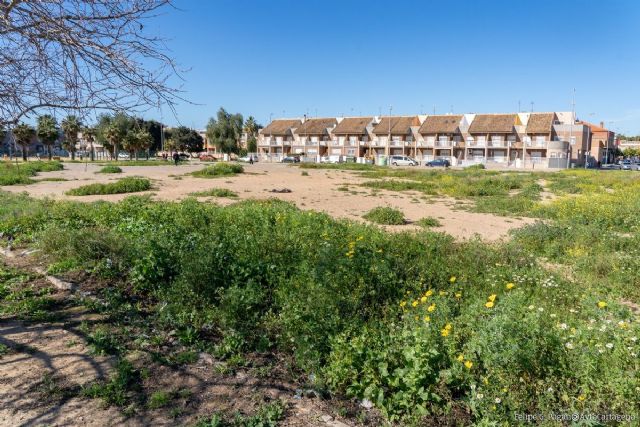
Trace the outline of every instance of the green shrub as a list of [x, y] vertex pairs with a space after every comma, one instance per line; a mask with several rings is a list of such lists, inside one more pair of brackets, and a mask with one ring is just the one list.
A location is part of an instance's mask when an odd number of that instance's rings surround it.
[[132, 177], [126, 177], [115, 182], [109, 183], [96, 183], [83, 186], [67, 191], [65, 194], [73, 196], [101, 195], [128, 193], [147, 191], [147, 190], [151, 189], [151, 183], [148, 178]]
[[192, 175], [196, 177], [205, 178], [213, 178], [221, 176], [230, 176], [245, 172], [242, 166], [238, 164], [232, 163], [218, 163], [211, 166], [208, 166], [203, 169], [193, 172]]
[[191, 196], [200, 197], [218, 197], [237, 198], [238, 194], [230, 190], [222, 188], [212, 188], [212, 189], [196, 192], [190, 193]]
[[126, 360], [120, 360], [116, 366], [116, 372], [112, 374], [109, 380], [105, 382], [97, 382], [87, 386], [83, 390], [82, 394], [87, 397], [94, 398], [100, 398], [108, 405], [123, 406], [133, 399], [141, 389], [141, 381], [140, 372], [134, 368], [132, 364]]
[[417, 222], [418, 225], [425, 228], [438, 227], [442, 226], [439, 220], [433, 217], [424, 217]]
[[63, 163], [56, 161], [49, 162], [39, 161], [27, 162], [16, 164], [5, 162], [0, 163], [0, 185], [4, 186], [15, 185], [22, 185], [31, 184], [35, 182], [32, 178], [40, 172], [58, 171], [63, 170]]
[[96, 173], [121, 173], [123, 172], [121, 168], [117, 166], [113, 165], [106, 165], [108, 166], [104, 166]]
[[378, 224], [389, 225], [400, 225], [405, 224], [406, 221], [404, 215], [400, 210], [389, 207], [376, 207], [366, 213], [363, 217], [364, 218], [370, 221]]

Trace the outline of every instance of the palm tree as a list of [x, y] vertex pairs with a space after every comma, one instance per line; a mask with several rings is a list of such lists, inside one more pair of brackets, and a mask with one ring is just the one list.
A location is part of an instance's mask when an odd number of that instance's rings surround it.
[[68, 116], [62, 121], [61, 126], [64, 134], [63, 147], [71, 153], [72, 160], [76, 160], [75, 159], [76, 146], [78, 141], [78, 134], [81, 128], [82, 124], [78, 118], [73, 115]]
[[15, 127], [12, 132], [16, 143], [21, 146], [22, 150], [22, 157], [24, 161], [27, 161], [28, 153], [28, 147], [33, 141], [36, 135], [36, 132], [34, 128], [27, 124], [21, 123]]
[[95, 127], [84, 127], [82, 130], [83, 138], [89, 143], [90, 147], [90, 160], [93, 162], [95, 159], [94, 143], [96, 139], [97, 131]]
[[59, 135], [59, 132], [56, 119], [52, 116], [47, 114], [42, 116], [38, 117], [37, 124], [37, 135], [40, 140], [43, 144], [47, 146], [48, 150], [48, 157], [50, 161], [52, 158], [52, 147], [58, 139]]
[[258, 124], [253, 116], [249, 116], [246, 121], [243, 129], [247, 136], [247, 147], [248, 152], [252, 153], [257, 151], [257, 137], [258, 131], [263, 127]]

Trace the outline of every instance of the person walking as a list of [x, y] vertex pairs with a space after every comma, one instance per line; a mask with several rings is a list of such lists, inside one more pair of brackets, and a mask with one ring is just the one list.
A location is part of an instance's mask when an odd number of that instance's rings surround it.
[[173, 157], [174, 162], [175, 166], [177, 166], [179, 162], [179, 157], [180, 157], [178, 153], [176, 152], [174, 152]]
[[249, 157], [249, 162], [252, 166], [254, 163], [253, 157], [251, 154]]

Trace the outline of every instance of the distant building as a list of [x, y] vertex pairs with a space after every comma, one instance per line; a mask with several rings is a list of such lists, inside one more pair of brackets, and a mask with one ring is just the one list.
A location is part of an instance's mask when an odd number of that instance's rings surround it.
[[390, 155], [408, 155], [422, 162], [440, 158], [447, 159], [454, 165], [467, 165], [476, 163], [497, 164], [507, 167], [520, 168], [524, 167], [563, 168], [606, 161], [608, 152], [610, 161], [615, 151], [613, 132], [596, 125], [575, 120], [572, 112], [534, 112], [528, 113], [394, 116], [319, 118], [284, 118], [275, 120], [258, 133], [258, 151], [263, 158], [277, 161], [288, 155], [297, 155], [308, 161], [319, 161], [325, 156], [353, 157], [359, 161]]

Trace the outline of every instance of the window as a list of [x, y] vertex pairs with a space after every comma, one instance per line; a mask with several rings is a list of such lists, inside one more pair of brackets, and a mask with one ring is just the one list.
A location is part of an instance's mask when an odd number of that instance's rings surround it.
[[426, 138], [426, 142], [430, 144], [433, 144], [435, 141], [435, 136], [427, 136]]
[[355, 149], [354, 149], [351, 148], [347, 150], [347, 154], [351, 156], [355, 155]]
[[315, 143], [319, 142], [319, 138], [316, 136], [312, 136], [311, 138], [311, 142]]
[[350, 136], [349, 139], [349, 145], [354, 146], [358, 145], [357, 144], [357, 137], [353, 136]]
[[344, 136], [340, 136], [339, 138], [338, 136], [338, 142], [340, 145], [344, 145], [345, 138]]
[[576, 143], [576, 138], [575, 136], [571, 136], [570, 139], [570, 143], [571, 145], [575, 145]]

